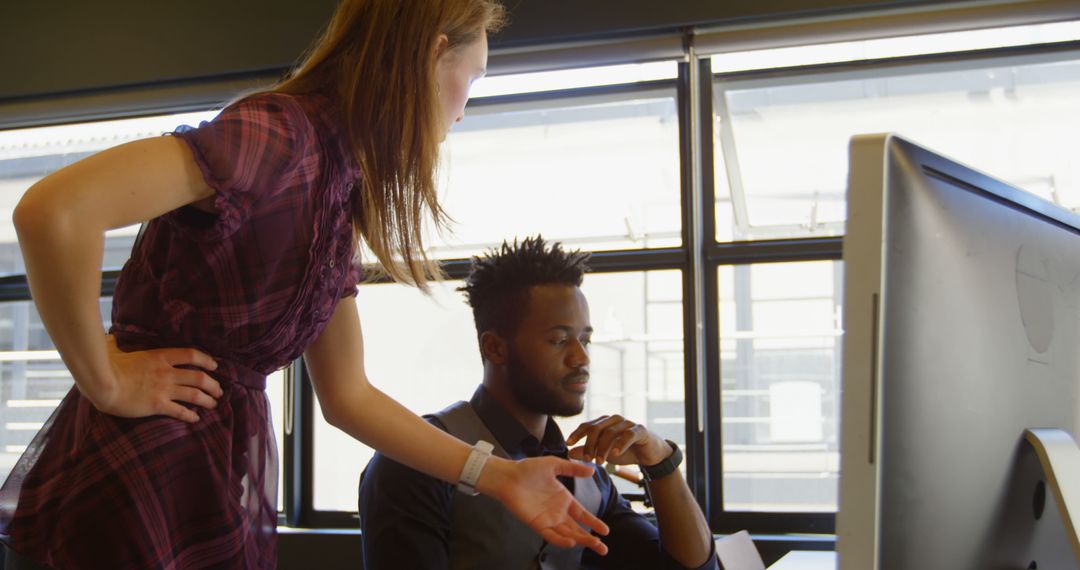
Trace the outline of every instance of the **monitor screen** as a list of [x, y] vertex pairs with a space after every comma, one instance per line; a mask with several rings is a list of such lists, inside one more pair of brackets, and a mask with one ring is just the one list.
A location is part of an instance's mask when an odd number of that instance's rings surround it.
[[[1039, 525], [1061, 525], [1052, 515], [1018, 524], [1015, 505], [1031, 505], [1031, 499], [1015, 496], [1029, 491], [1016, 484], [1026, 428], [1061, 428], [1076, 438], [1080, 424], [1080, 219], [1075, 214], [891, 134], [856, 136], [851, 142], [847, 229], [844, 241], [844, 334], [840, 500], [837, 544], [841, 570], [940, 568], [961, 569], [1076, 567], [1068, 538], [1054, 553], [1032, 544]], [[1062, 567], [1046, 556], [1071, 560]]]

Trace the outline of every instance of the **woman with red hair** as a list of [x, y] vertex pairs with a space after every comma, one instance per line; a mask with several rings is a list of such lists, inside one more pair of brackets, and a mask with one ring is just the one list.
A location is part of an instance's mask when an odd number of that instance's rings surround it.
[[[471, 83], [485, 73], [488, 34], [503, 24], [503, 8], [492, 0], [345, 0], [304, 61], [281, 84], [230, 103], [212, 122], [106, 150], [45, 177], [26, 192], [14, 214], [32, 295], [44, 324], [76, 383], [32, 442], [0, 490], [0, 534], [15, 567], [100, 568], [271, 568], [276, 566], [276, 452], [264, 388], [267, 375], [303, 355], [327, 421], [402, 463], [447, 481], [463, 483], [500, 501], [551, 544], [606, 548], [578, 522], [604, 533], [607, 527], [576, 503], [556, 475], [591, 476], [592, 468], [551, 457], [514, 462], [490, 457], [433, 427], [375, 388], [365, 374], [361, 326], [353, 296], [360, 276], [356, 242], [361, 238], [390, 277], [423, 288], [440, 273], [423, 251], [421, 222], [446, 223], [433, 183], [439, 145], [454, 122], [461, 119]], [[104, 332], [97, 308], [105, 230], [146, 222], [115, 287], [111, 328]]]

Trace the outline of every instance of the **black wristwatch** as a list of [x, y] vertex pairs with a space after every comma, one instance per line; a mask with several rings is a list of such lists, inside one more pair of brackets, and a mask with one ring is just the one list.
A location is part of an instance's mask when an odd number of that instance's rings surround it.
[[673, 451], [671, 455], [666, 459], [657, 464], [650, 466], [639, 466], [645, 480], [649, 482], [655, 481], [672, 473], [679, 467], [683, 459], [683, 455], [678, 445], [670, 440], [665, 440], [671, 447]]

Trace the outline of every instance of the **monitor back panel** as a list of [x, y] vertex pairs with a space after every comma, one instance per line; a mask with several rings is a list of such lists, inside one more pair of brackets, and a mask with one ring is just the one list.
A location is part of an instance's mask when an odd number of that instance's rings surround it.
[[[1002, 183], [896, 137], [885, 137], [877, 142], [883, 151], [881, 184], [867, 188], [851, 188], [849, 192], [880, 192], [880, 222], [869, 222], [871, 232], [849, 231], [848, 238], [869, 239], [878, 231], [878, 261], [851, 259], [846, 268], [852, 279], [876, 281], [873, 301], [853, 300], [871, 308], [853, 313], [852, 318], [869, 319], [872, 330], [871, 366], [844, 374], [845, 399], [849, 380], [865, 389], [852, 391], [863, 400], [869, 439], [853, 449], [846, 430], [843, 453], [855, 452], [864, 463], [848, 477], [846, 457], [840, 485], [861, 483], [871, 490], [872, 503], [857, 505], [841, 492], [840, 547], [853, 523], [872, 525], [859, 540], [871, 540], [870, 556], [881, 569], [1028, 567], [1031, 554], [1009, 513], [1025, 427], [1055, 427], [1079, 434], [1078, 374], [1080, 369], [1080, 241], [1074, 217]], [[872, 567], [847, 556], [840, 550], [844, 569]], [[861, 408], [845, 400], [845, 413]], [[842, 521], [849, 506], [854, 518]], [[862, 222], [849, 218], [849, 229]]]

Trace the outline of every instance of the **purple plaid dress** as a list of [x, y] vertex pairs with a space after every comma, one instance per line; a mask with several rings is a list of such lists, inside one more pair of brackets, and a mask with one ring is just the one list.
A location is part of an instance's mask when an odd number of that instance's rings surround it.
[[359, 174], [329, 100], [323, 96], [262, 93], [229, 106], [212, 121], [194, 129], [181, 126], [174, 134], [189, 145], [206, 181], [216, 190], [216, 215], [187, 206], [148, 222], [119, 278], [115, 292], [112, 332], [122, 350], [192, 346], [211, 354], [220, 364], [212, 374], [225, 390], [216, 410], [197, 409], [201, 419], [193, 425], [162, 416], [129, 420], [100, 413], [73, 387], [35, 438], [0, 490], [0, 539], [28, 559], [57, 568], [272, 568], [276, 566], [277, 460], [264, 377], [298, 357], [326, 325], [338, 300], [355, 293], [360, 270], [354, 262], [351, 204]]

